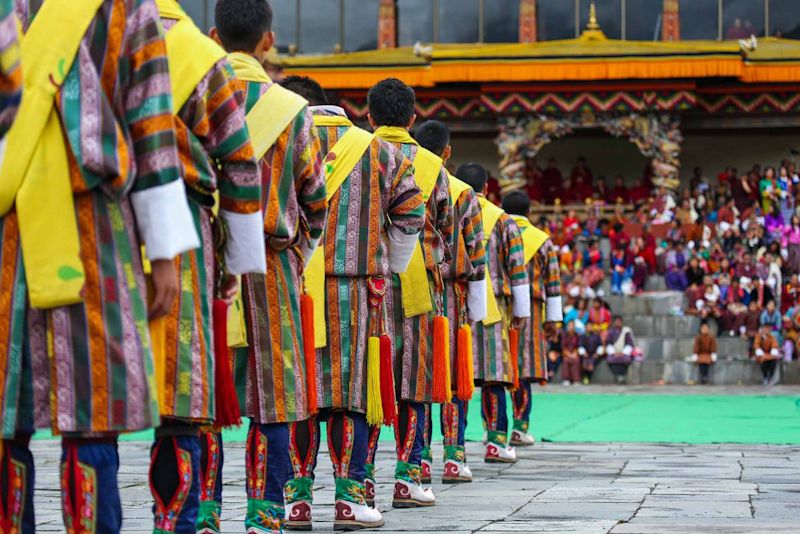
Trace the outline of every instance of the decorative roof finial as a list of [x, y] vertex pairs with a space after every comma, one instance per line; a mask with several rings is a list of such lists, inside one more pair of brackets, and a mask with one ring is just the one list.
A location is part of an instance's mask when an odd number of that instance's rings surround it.
[[590, 4], [589, 21], [588, 19], [587, 30], [600, 30], [600, 26], [597, 19], [596, 12], [596, 7], [595, 2], [596, 1], [592, 0]]
[[595, 1], [592, 0], [590, 4], [589, 19], [585, 29], [581, 35], [580, 39], [586, 41], [601, 41], [606, 40], [606, 37], [602, 31], [598, 22], [597, 18]]

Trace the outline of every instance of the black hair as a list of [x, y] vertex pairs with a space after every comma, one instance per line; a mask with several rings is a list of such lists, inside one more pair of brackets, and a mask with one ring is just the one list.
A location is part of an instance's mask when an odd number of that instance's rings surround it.
[[531, 204], [529, 196], [525, 192], [517, 190], [509, 193], [502, 199], [502, 208], [509, 214], [513, 215], [528, 216], [530, 209], [530, 204]]
[[414, 136], [418, 143], [423, 147], [437, 155], [442, 156], [445, 150], [450, 143], [450, 132], [447, 126], [443, 122], [436, 120], [428, 120], [417, 129]]
[[310, 105], [315, 106], [327, 105], [329, 102], [325, 92], [319, 83], [313, 79], [306, 76], [292, 75], [284, 78], [280, 83], [281, 86], [307, 99]]
[[379, 82], [370, 88], [367, 95], [369, 113], [373, 121], [379, 126], [386, 126], [407, 127], [415, 113], [415, 94], [413, 89], [396, 78], [388, 78]]
[[488, 180], [488, 174], [485, 168], [477, 163], [472, 162], [468, 163], [464, 163], [457, 168], [455, 176], [472, 187], [477, 193], [481, 193], [484, 189]]
[[271, 31], [273, 16], [272, 10], [267, 0], [217, 0], [215, 8], [215, 23], [219, 38], [224, 48], [229, 52], [239, 51], [249, 53], [254, 52], [260, 41], [266, 33]]

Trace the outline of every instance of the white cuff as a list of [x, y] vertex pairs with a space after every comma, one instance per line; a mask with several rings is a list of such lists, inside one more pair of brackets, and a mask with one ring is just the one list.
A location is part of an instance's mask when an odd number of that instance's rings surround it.
[[585, 356], [587, 353], [586, 349], [583, 347], [579, 347], [578, 350], [578, 354]]
[[546, 297], [545, 322], [562, 322], [563, 320], [562, 300], [560, 296], [556, 296], [552, 297]]
[[615, 354], [615, 350], [613, 345], [607, 345], [605, 349], [606, 353], [607, 354], [612, 355], [610, 354]]
[[718, 358], [718, 354], [716, 353], [712, 353], [711, 356], [712, 362], [716, 362]]
[[778, 357], [780, 354], [778, 349], [772, 349], [770, 352], [771, 355], [775, 357]]
[[696, 362], [698, 359], [698, 355], [696, 354], [692, 354], [689, 359], [690, 362]]
[[511, 286], [513, 302], [512, 312], [514, 317], [519, 318], [526, 318], [531, 316], [530, 285], [526, 284], [524, 285]]
[[391, 225], [388, 230], [389, 240], [389, 258], [390, 268], [393, 273], [404, 273], [408, 266], [415, 246], [419, 237], [419, 232], [412, 234], [406, 234], [399, 228]]
[[596, 350], [596, 353], [599, 355], [603, 355], [605, 354], [605, 350], [603, 346], [599, 346]]
[[626, 345], [623, 349], [622, 353], [627, 356], [628, 356], [632, 355], [633, 351], [633, 347]]
[[257, 273], [262, 274], [266, 273], [265, 244], [263, 228], [263, 217], [260, 211], [249, 214], [241, 214], [224, 210], [220, 210], [219, 214], [227, 226], [226, 241], [224, 253], [227, 272], [232, 275], [240, 275], [250, 273]]
[[307, 267], [310, 262], [313, 255], [319, 244], [320, 239], [313, 239], [309, 241], [303, 238], [300, 242], [299, 246], [301, 254], [303, 255], [304, 267]]
[[763, 350], [759, 348], [755, 350], [755, 355], [758, 356], [764, 356], [765, 354]]
[[468, 296], [467, 300], [468, 312], [468, 317], [470, 321], [477, 322], [484, 320], [487, 316], [487, 290], [486, 286], [487, 282], [486, 278], [468, 283]]
[[131, 193], [131, 201], [136, 216], [138, 229], [146, 249], [148, 260], [170, 260], [182, 253], [198, 248], [200, 242], [189, 207], [183, 180], [179, 179], [170, 183]]

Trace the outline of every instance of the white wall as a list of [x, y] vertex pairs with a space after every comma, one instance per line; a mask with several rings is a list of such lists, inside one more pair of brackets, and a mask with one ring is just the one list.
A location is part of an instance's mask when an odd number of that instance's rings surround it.
[[[740, 172], [758, 162], [763, 166], [770, 165], [777, 166], [781, 160], [790, 157], [789, 148], [800, 148], [800, 135], [782, 135], [754, 134], [738, 135], [725, 133], [720, 135], [702, 134], [687, 134], [683, 144], [681, 176], [688, 179], [694, 166], [701, 166], [708, 177], [715, 177], [724, 167], [735, 166]], [[574, 165], [579, 154], [585, 156], [595, 176], [605, 175], [609, 182], [615, 174], [622, 174], [628, 182], [642, 173], [646, 160], [631, 142], [602, 134], [595, 137], [568, 137], [546, 145], [539, 154], [540, 165], [544, 166], [550, 156], [555, 157], [563, 173], [567, 175]], [[476, 161], [486, 166], [496, 177], [498, 157], [492, 138], [454, 137], [452, 163], [453, 168], [464, 161]]]

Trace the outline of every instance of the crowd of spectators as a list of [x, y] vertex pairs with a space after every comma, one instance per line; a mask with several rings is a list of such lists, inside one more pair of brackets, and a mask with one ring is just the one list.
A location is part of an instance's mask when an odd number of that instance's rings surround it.
[[[599, 355], [590, 340], [596, 324], [610, 332], [611, 314], [599, 284], [608, 277], [611, 293], [632, 295], [644, 290], [649, 276], [662, 275], [667, 289], [686, 293], [686, 308], [671, 310], [672, 314], [694, 314], [709, 324], [708, 336], [740, 336], [748, 340], [751, 354], [762, 366], [765, 383], [775, 383], [776, 360], [800, 359], [800, 201], [800, 176], [793, 161], [784, 161], [776, 168], [757, 165], [742, 173], [730, 167], [711, 180], [697, 167], [678, 191], [654, 186], [646, 172], [628, 188], [622, 178], [616, 176], [610, 189], [603, 177], [595, 178], [585, 160], [581, 157], [566, 180], [553, 159], [541, 170], [532, 160], [527, 167], [530, 197], [542, 204], [561, 204], [555, 215], [540, 218], [539, 223], [548, 229], [560, 252], [567, 318], [559, 343], [552, 344], [551, 362], [561, 353], [567, 381], [588, 380]], [[713, 362], [708, 355], [691, 354], [692, 361], [702, 361], [704, 373]], [[601, 351], [607, 352], [610, 344], [601, 339]], [[631, 341], [632, 358], [637, 352]], [[592, 207], [576, 210], [568, 206]], [[707, 335], [701, 344], [708, 345]]]

